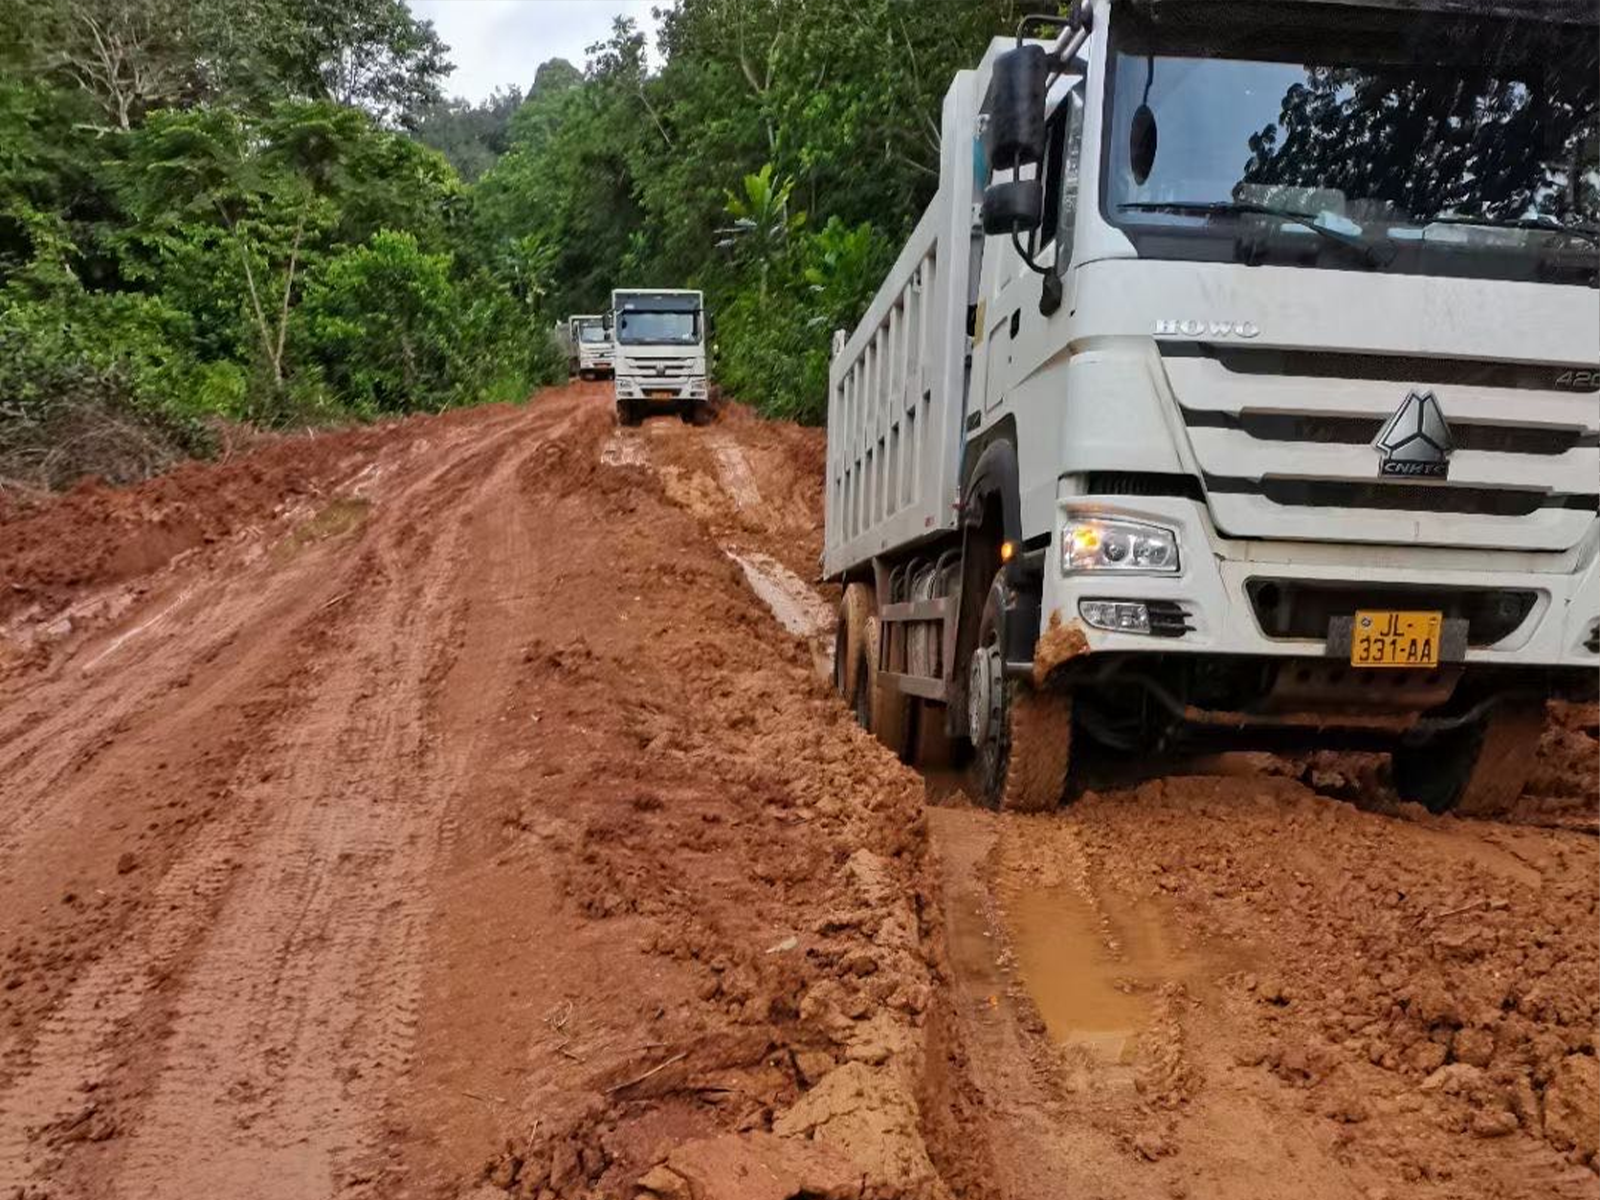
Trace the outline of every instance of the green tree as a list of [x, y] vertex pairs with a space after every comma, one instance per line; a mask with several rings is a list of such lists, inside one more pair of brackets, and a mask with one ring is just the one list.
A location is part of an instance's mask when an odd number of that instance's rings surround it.
[[521, 106], [523, 98], [519, 89], [498, 89], [480, 105], [458, 98], [438, 101], [418, 110], [410, 124], [416, 139], [441, 153], [466, 182], [476, 181], [510, 148], [510, 120]]
[[758, 275], [760, 299], [766, 300], [772, 265], [786, 253], [791, 239], [806, 222], [806, 213], [790, 211], [789, 200], [794, 188], [794, 179], [788, 178], [774, 182], [772, 163], [765, 163], [759, 171], [743, 176], [741, 193], [726, 191], [725, 212], [733, 218], [733, 225], [721, 231], [725, 236], [718, 246], [731, 248], [739, 259], [754, 266]]

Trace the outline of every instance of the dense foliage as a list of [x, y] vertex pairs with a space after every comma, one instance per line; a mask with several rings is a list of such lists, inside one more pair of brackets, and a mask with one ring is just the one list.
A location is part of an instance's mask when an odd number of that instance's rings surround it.
[[440, 96], [448, 49], [400, 0], [0, 0], [0, 481], [59, 487], [83, 470], [130, 478], [205, 447], [218, 418], [282, 426], [520, 396], [564, 366], [547, 330], [567, 312], [601, 310], [614, 286], [701, 286], [717, 318], [717, 374], [726, 389], [774, 414], [821, 419], [830, 331], [854, 321], [936, 185], [939, 101], [953, 71], [975, 61], [989, 37], [1015, 24], [1013, 0], [951, 0], [934, 14], [916, 0], [683, 0], [663, 15], [654, 69], [642, 33], [622, 19], [581, 69], [559, 59], [542, 64], [527, 85], [473, 104]]
[[913, 0], [681, 0], [661, 21], [659, 70], [648, 71], [643, 36], [620, 20], [608, 42], [594, 48], [583, 74], [548, 63], [509, 125], [507, 153], [478, 183], [473, 210], [474, 235], [486, 255], [504, 262], [537, 262], [554, 311], [597, 311], [613, 286], [700, 286], [717, 317], [718, 377], [730, 391], [772, 413], [819, 421], [824, 413], [828, 346], [833, 328], [855, 322], [937, 185], [940, 103], [955, 71], [976, 64], [990, 38], [1015, 27], [1021, 9], [1009, 0], [951, 0], [933, 6]]

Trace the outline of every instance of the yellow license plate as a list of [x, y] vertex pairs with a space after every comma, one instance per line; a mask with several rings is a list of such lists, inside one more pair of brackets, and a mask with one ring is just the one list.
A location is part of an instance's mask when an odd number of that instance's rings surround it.
[[1442, 617], [1441, 612], [1427, 612], [1384, 610], [1358, 610], [1354, 616], [1350, 656], [1351, 666], [1363, 668], [1388, 668], [1433, 667], [1439, 664]]
[[648, 398], [655, 399], [668, 399], [675, 398], [676, 392], [671, 390], [657, 389], [651, 389], [646, 392]]

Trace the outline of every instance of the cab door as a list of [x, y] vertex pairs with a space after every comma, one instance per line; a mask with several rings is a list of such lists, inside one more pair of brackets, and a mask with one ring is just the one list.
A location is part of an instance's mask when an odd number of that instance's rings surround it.
[[[1045, 203], [1041, 227], [1023, 246], [1039, 270], [1030, 267], [1010, 238], [991, 239], [998, 265], [985, 316], [984, 335], [988, 344], [984, 405], [986, 413], [1000, 406], [1051, 354], [1053, 315], [1040, 311], [1045, 281], [1039, 271], [1054, 274], [1064, 287], [1070, 287], [1069, 269], [1077, 210], [1084, 113], [1082, 76], [1067, 79], [1066, 90], [1051, 117], [1044, 163]], [[1071, 311], [1070, 297], [1064, 294], [1058, 311]]]

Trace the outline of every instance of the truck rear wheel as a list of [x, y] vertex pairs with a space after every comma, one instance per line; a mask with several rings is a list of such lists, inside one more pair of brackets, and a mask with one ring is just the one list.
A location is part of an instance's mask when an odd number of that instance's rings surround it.
[[1056, 808], [1065, 792], [1071, 757], [1072, 711], [1070, 696], [1032, 688], [1027, 682], [1004, 677], [1003, 595], [1006, 586], [1003, 572], [997, 573], [986, 600], [969, 669], [968, 692], [969, 728], [974, 746], [973, 781], [980, 798], [989, 807], [1011, 812], [1042, 812]]
[[1400, 746], [1391, 754], [1391, 771], [1396, 790], [1402, 799], [1419, 803], [1433, 813], [1455, 812], [1467, 816], [1491, 816], [1508, 811], [1521, 794], [1534, 766], [1534, 754], [1544, 723], [1543, 706], [1533, 702], [1510, 702], [1495, 706], [1483, 721], [1438, 735], [1421, 744]]
[[836, 626], [834, 675], [836, 690], [851, 708], [859, 724], [870, 730], [872, 726], [872, 700], [868, 667], [867, 624], [873, 609], [871, 588], [861, 582], [846, 585], [841, 602]]

